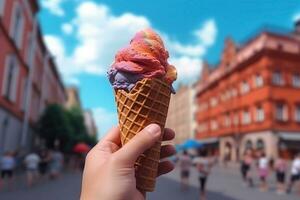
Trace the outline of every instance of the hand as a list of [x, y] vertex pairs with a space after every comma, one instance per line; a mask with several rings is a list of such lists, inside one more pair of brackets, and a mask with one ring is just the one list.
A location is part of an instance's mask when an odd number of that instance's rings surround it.
[[[81, 200], [145, 200], [144, 196], [140, 191], [136, 189], [136, 183], [134, 165], [136, 160], [141, 154], [152, 146], [158, 141], [162, 134], [159, 126], [155, 124], [151, 124], [144, 129], [139, 133], [125, 145], [121, 149], [120, 134], [119, 128], [114, 128], [108, 133], [106, 137], [99, 142], [88, 154], [86, 160], [83, 177], [81, 196]], [[158, 172], [158, 176], [170, 172], [174, 167], [170, 161], [163, 161], [159, 163]], [[175, 148], [171, 145], [166, 145], [161, 147], [161, 160], [176, 153]], [[171, 129], [165, 129], [163, 137], [164, 141], [173, 139], [175, 135]]]

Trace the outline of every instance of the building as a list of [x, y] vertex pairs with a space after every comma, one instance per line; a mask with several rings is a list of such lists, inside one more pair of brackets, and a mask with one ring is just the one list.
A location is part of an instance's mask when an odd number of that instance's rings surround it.
[[39, 6], [37, 0], [1, 0], [0, 3], [0, 154], [6, 151], [16, 151], [22, 149], [28, 149], [33, 141], [33, 126], [48, 103], [55, 103], [64, 104], [66, 97], [64, 87], [52, 57], [46, 47], [43, 39], [38, 21], [37, 14], [39, 10]]
[[84, 113], [84, 117], [85, 125], [87, 129], [88, 135], [91, 136], [97, 136], [97, 130], [93, 115], [91, 111], [92, 110], [85, 110]]
[[176, 95], [172, 95], [171, 98], [169, 106], [168, 115], [166, 122], [166, 127], [171, 128], [176, 132], [175, 141], [176, 145], [182, 143], [186, 140], [194, 137], [194, 124], [195, 124], [193, 119], [194, 117], [194, 91], [192, 87], [190, 86], [186, 86], [180, 85], [178, 91], [177, 89]]
[[225, 41], [225, 46], [221, 60], [217, 67], [213, 68], [206, 64], [203, 68], [201, 78], [196, 86], [196, 105], [197, 103], [196, 116], [197, 125], [196, 132], [196, 137], [204, 142], [210, 143], [212, 150], [223, 158], [227, 157], [232, 160], [237, 160], [246, 149], [250, 148], [256, 150], [264, 150], [268, 156], [276, 158], [280, 153], [286, 157], [290, 158], [295, 154], [300, 151], [300, 34], [300, 21], [296, 22], [294, 31], [271, 30], [264, 30], [262, 31], [243, 45], [239, 46], [230, 38]]
[[68, 109], [75, 107], [77, 107], [81, 109], [82, 109], [79, 93], [78, 88], [74, 87], [69, 87], [66, 89], [67, 93], [67, 100], [65, 104], [65, 107]]

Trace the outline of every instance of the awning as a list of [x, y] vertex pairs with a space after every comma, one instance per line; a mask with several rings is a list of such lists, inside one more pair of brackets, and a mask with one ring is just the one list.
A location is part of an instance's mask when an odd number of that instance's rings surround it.
[[281, 132], [278, 134], [281, 139], [291, 141], [299, 141], [300, 143], [300, 132], [291, 133], [287, 133]]
[[208, 144], [212, 144], [220, 142], [219, 141], [219, 139], [215, 137], [215, 138], [200, 139], [199, 141], [205, 145]]

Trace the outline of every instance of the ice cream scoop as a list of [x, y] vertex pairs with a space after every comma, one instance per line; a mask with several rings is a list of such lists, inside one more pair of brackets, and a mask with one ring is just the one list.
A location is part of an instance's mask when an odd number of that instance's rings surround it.
[[[176, 80], [177, 76], [176, 70], [174, 66], [170, 65], [167, 60], [169, 57], [169, 53], [165, 48], [162, 40], [159, 35], [152, 30], [148, 28], [139, 32], [134, 36], [129, 45], [122, 49], [116, 54], [114, 63], [112, 65], [108, 73], [109, 79], [111, 83], [115, 89], [125, 89], [130, 91], [136, 82], [144, 78], [164, 78], [170, 85]], [[173, 88], [171, 92], [174, 92]]]

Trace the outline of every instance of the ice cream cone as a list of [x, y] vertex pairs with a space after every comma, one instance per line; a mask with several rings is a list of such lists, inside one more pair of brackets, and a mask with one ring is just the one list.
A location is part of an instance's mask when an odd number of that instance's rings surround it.
[[[152, 123], [157, 123], [163, 131], [167, 115], [171, 91], [170, 84], [163, 80], [155, 78], [151, 79], [145, 78], [136, 83], [130, 92], [123, 90], [116, 90], [115, 95], [118, 112], [119, 123], [121, 134], [121, 142], [123, 146], [126, 143], [148, 125]], [[151, 148], [143, 153], [137, 160], [135, 165], [136, 173], [136, 185], [139, 190], [145, 192], [154, 191], [157, 174], [158, 166], [160, 158], [161, 140]]]

